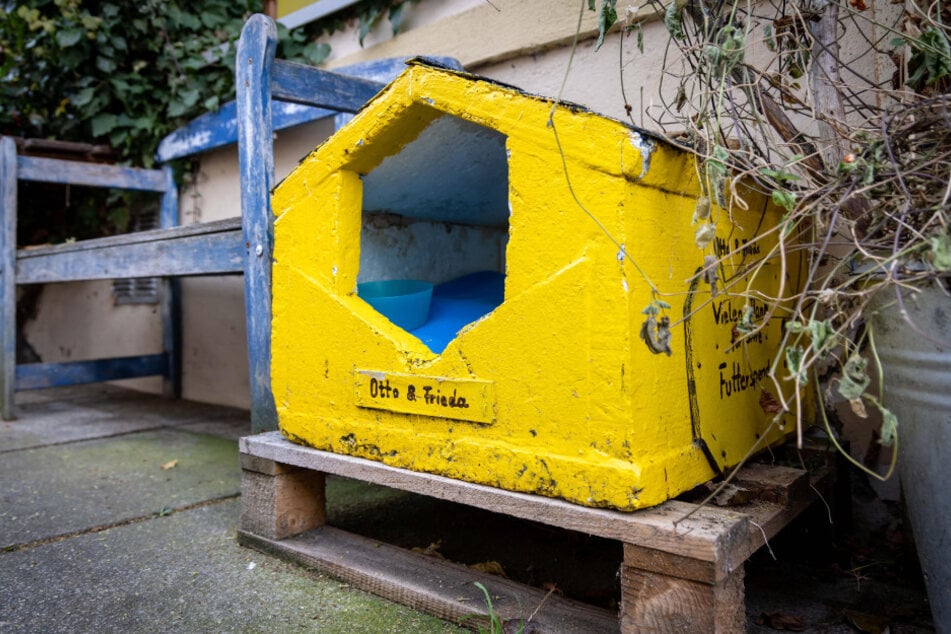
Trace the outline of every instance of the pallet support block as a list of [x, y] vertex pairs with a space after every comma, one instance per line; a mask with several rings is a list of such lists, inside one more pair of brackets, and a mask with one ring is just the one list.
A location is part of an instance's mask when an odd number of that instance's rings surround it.
[[325, 504], [325, 478], [323, 473], [291, 466], [245, 454], [240, 457], [242, 469], [242, 498], [241, 529], [245, 531], [271, 539], [283, 539], [323, 525], [326, 517]]
[[[743, 565], [723, 578], [713, 581], [684, 578], [684, 572], [704, 566], [687, 566], [683, 569], [676, 558], [659, 558], [655, 560], [666, 572], [644, 569], [640, 564], [643, 560], [637, 551], [648, 550], [629, 544], [624, 545], [624, 562], [621, 569], [621, 632], [739, 632], [745, 629]], [[711, 566], [707, 566], [710, 577], [715, 577]]]
[[[243, 496], [240, 543], [313, 567], [342, 579], [364, 590], [473, 628], [481, 623], [470, 616], [485, 613], [484, 600], [472, 584], [479, 580], [491, 591], [498, 615], [518, 620], [527, 618], [525, 606], [541, 606], [531, 618], [538, 631], [579, 632], [734, 632], [745, 630], [744, 561], [816, 499], [816, 487], [832, 476], [826, 472], [810, 476], [803, 470], [775, 465], [752, 464], [742, 468], [731, 481], [732, 508], [702, 505], [673, 500], [659, 506], [630, 513], [584, 507], [549, 498], [519, 493], [386, 466], [374, 461], [324, 452], [287, 442], [277, 431], [240, 439]], [[623, 544], [620, 613], [613, 613], [506, 580], [325, 526], [324, 477], [326, 473], [357, 479], [619, 541]]]

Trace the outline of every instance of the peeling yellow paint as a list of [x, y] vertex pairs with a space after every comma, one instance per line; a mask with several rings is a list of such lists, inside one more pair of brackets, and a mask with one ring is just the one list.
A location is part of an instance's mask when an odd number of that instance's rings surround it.
[[[275, 191], [272, 205], [276, 215], [273, 284], [272, 379], [283, 434], [314, 447], [493, 486], [563, 498], [581, 504], [627, 510], [653, 505], [712, 478], [714, 469], [737, 464], [762, 434], [772, 444], [784, 436], [758, 404], [765, 384], [761, 371], [770, 363], [782, 332], [779, 317], [765, 326], [762, 342], [728, 352], [742, 301], [725, 292], [712, 299], [709, 284], [691, 283], [704, 258], [694, 243], [693, 214], [699, 189], [692, 156], [598, 115], [558, 106], [550, 126], [551, 103], [474, 77], [413, 65], [322, 147], [317, 148]], [[507, 138], [510, 209], [504, 304], [465, 329], [438, 355], [357, 298], [362, 193], [360, 178], [419, 135], [434, 120], [446, 113], [497, 130]], [[749, 192], [749, 211], [719, 212], [718, 241], [724, 252], [779, 216], [765, 197]], [[641, 340], [642, 310], [653, 299], [650, 286], [625, 253], [658, 285], [672, 322], [672, 354], [653, 354]], [[479, 413], [471, 416], [405, 400], [408, 393], [440, 380]], [[779, 265], [771, 262], [761, 268], [754, 283], [769, 297], [779, 290]], [[727, 277], [747, 268], [759, 255], [739, 252], [722, 271]], [[384, 399], [368, 382], [389, 379], [391, 391]], [[787, 268], [787, 289], [795, 285], [792, 269]]]

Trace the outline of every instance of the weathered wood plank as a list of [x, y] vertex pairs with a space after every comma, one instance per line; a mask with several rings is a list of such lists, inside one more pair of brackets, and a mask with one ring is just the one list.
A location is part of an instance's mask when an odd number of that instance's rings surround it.
[[187, 237], [211, 234], [235, 232], [241, 228], [241, 219], [236, 217], [231, 219], [148, 230], [67, 243], [26, 247], [17, 251], [17, 258], [21, 260], [37, 257], [44, 257], [54, 255], [100, 249], [107, 247], [132, 245], [151, 242], [165, 242]]
[[[156, 156], [159, 163], [191, 155], [236, 142], [238, 137], [236, 102], [229, 102], [216, 111], [202, 115], [165, 137], [159, 145]], [[338, 114], [336, 110], [274, 100], [272, 104], [272, 129], [277, 131]], [[405, 68], [406, 56], [359, 63], [339, 68], [333, 71], [341, 75], [384, 83], [389, 81]], [[437, 58], [441, 62], [448, 66], [461, 69], [458, 62], [450, 58]]]
[[163, 170], [157, 170], [72, 161], [57, 159], [20, 156], [17, 159], [20, 180], [77, 185], [82, 185], [146, 191], [165, 192], [168, 185]]
[[17, 204], [17, 175], [16, 148], [14, 140], [4, 136], [0, 141], [0, 416], [5, 420], [14, 419], [14, 397], [16, 353], [16, 281], [15, 276], [16, 262]]
[[143, 240], [132, 238], [135, 234], [126, 234], [132, 239], [126, 242], [110, 238], [102, 242], [86, 241], [78, 249], [41, 249], [22, 251], [16, 267], [17, 282], [23, 284], [138, 277], [203, 275], [241, 272], [244, 267], [245, 249], [241, 234], [237, 231], [203, 233], [199, 232], [184, 236], [176, 230], [157, 230], [149, 233], [155, 237], [166, 231], [170, 238]]
[[791, 500], [787, 505], [772, 503], [752, 503], [743, 507], [741, 511], [749, 517], [750, 525], [750, 536], [746, 543], [737, 545], [736, 554], [745, 559], [761, 547], [813, 503], [817, 496], [811, 492]]
[[363, 590], [468, 627], [485, 626], [487, 622], [472, 615], [487, 615], [486, 599], [474, 584], [477, 580], [489, 590], [495, 612], [505, 620], [525, 621], [539, 608], [531, 622], [539, 628], [535, 631], [585, 634], [618, 631], [617, 614], [554, 595], [548, 596], [546, 592], [469, 568], [324, 526], [299, 536], [277, 541], [266, 539], [244, 530], [239, 531], [239, 542], [326, 572]]
[[270, 386], [271, 273], [273, 253], [273, 218], [270, 206], [270, 192], [274, 181], [273, 134], [271, 110], [271, 68], [276, 48], [276, 29], [273, 22], [259, 14], [250, 18], [244, 27], [238, 44], [236, 70], [239, 163], [243, 236], [247, 250], [245, 258], [245, 303], [246, 307], [252, 428], [254, 432], [277, 429], [276, 409]]
[[274, 461], [247, 454], [239, 454], [240, 465], [243, 470], [273, 476], [301, 470], [300, 467], [274, 462]]
[[732, 483], [749, 491], [756, 500], [775, 503], [784, 506], [808, 496], [810, 486], [808, 474], [804, 470], [778, 465], [773, 465], [757, 463], [747, 463], [733, 478]]
[[672, 576], [707, 584], [713, 584], [734, 572], [721, 570], [711, 562], [700, 560], [654, 549], [649, 542], [645, 544], [637, 544], [627, 543], [623, 544], [625, 565], [632, 567], [645, 572], [655, 573], [664, 576]]
[[206, 113], [192, 120], [163, 138], [160, 142], [156, 152], [156, 161], [164, 162], [187, 156], [193, 156], [203, 151], [233, 143], [237, 140], [236, 102], [228, 102], [216, 111]]
[[713, 563], [729, 574], [735, 566], [731, 546], [736, 543], [747, 544], [751, 528], [745, 515], [727, 509], [701, 508], [688, 519], [681, 521], [696, 505], [675, 501], [631, 513], [584, 507], [560, 500], [510, 491], [392, 467], [378, 462], [320, 451], [289, 442], [276, 432], [241, 438], [240, 445], [241, 452], [283, 463], [343, 476], [465, 504], [558, 527], [631, 543], [649, 543], [655, 550]]
[[169, 229], [179, 225], [180, 220], [179, 215], [179, 211], [178, 190], [175, 181], [173, 168], [169, 165], [164, 165], [161, 170], [164, 181], [164, 188], [161, 201], [159, 223], [160, 228]]
[[273, 60], [271, 71], [271, 93], [273, 99], [310, 106], [320, 107], [345, 112], [357, 112], [383, 88], [384, 84], [380, 82], [341, 74], [282, 60]]
[[17, 365], [15, 372], [15, 390], [38, 389], [150, 376], [161, 375], [166, 372], [168, 358], [163, 354], [148, 355], [58, 363], [38, 363]]

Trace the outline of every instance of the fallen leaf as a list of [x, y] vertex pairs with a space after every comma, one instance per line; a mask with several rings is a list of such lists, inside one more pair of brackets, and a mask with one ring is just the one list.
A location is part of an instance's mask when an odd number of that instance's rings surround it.
[[172, 460], [161, 465], [161, 469], [166, 471], [176, 467], [178, 463], [178, 462], [177, 458], [176, 460]]
[[418, 547], [413, 547], [412, 551], [426, 555], [436, 557], [442, 559], [446, 559], [438, 550], [441, 546], [441, 540], [437, 541], [432, 543], [428, 546], [424, 548]]
[[778, 414], [783, 412], [783, 408], [779, 401], [768, 391], [764, 389], [761, 394], [759, 401], [759, 404], [765, 413], [770, 414]]
[[867, 410], [866, 409], [864, 403], [860, 397], [855, 399], [850, 399], [849, 404], [852, 411], [857, 417], [864, 419], [868, 418]]
[[847, 609], [843, 613], [850, 624], [862, 632], [869, 634], [883, 634], [889, 630], [890, 620], [888, 617], [868, 614]]
[[794, 631], [801, 631], [805, 629], [805, 625], [800, 618], [777, 611], [778, 612], [765, 612], [757, 619], [757, 623], [777, 630]]
[[469, 566], [471, 569], [505, 578], [508, 578], [503, 568], [499, 562], [495, 561], [487, 561], [485, 562], [476, 563]]

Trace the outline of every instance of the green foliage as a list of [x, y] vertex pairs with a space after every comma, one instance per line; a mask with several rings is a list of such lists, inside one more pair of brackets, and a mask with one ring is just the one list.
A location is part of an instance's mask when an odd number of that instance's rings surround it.
[[[233, 69], [236, 42], [246, 18], [262, 10], [263, 0], [205, 0], [199, 4], [180, 0], [143, 0], [135, 3], [116, 0], [0, 0], [0, 134], [32, 138], [43, 138], [109, 145], [115, 150], [120, 162], [146, 167], [153, 166], [155, 150], [163, 137], [197, 116], [215, 110], [234, 97]], [[51, 193], [56, 211], [40, 214], [37, 209], [51, 209], [37, 202], [37, 196], [50, 197], [38, 188], [21, 188], [20, 244], [94, 236], [125, 228], [131, 206], [142, 202], [104, 192], [71, 188]], [[328, 18], [291, 31], [278, 24], [278, 57], [303, 63], [320, 64], [330, 52], [329, 45], [316, 41], [320, 35], [345, 27], [348, 19], [368, 20], [371, 14], [387, 12], [395, 31], [401, 23], [403, 6], [417, 0], [366, 0]]]
[[728, 163], [731, 157], [728, 150], [720, 145], [715, 145], [710, 155], [704, 158], [703, 162], [706, 174], [706, 180], [702, 185], [708, 192], [714, 196], [718, 205], [722, 207], [727, 207], [725, 190], [726, 182], [726, 178], [728, 171]]
[[800, 345], [792, 345], [785, 348], [785, 357], [787, 368], [790, 374], [790, 378], [797, 380], [801, 383], [805, 383], [807, 379], [807, 368], [803, 366], [804, 355], [804, 351]]
[[[483, 593], [488, 611], [489, 625], [488, 629], [479, 627], [480, 634], [502, 634], [508, 630], [505, 621], [496, 613], [489, 593], [486, 587], [480, 582], [474, 582], [474, 585]], [[524, 628], [524, 624], [519, 622], [513, 630], [516, 634], [520, 634]]]
[[[598, 26], [599, 32], [595, 50], [600, 49], [603, 44], [606, 33], [607, 33], [617, 20], [616, 4], [617, 0], [602, 0], [598, 11]], [[595, 12], [595, 0], [588, 0], [588, 9]]]
[[947, 272], [951, 271], [951, 237], [946, 233], [940, 233], [929, 237], [928, 242], [928, 248], [930, 251], [930, 261], [936, 270], [943, 272]]
[[737, 323], [736, 327], [738, 332], [745, 335], [755, 332], [757, 326], [754, 321], [754, 310], [752, 306], [748, 304], [746, 304], [740, 319]]
[[947, 79], [951, 74], [951, 44], [945, 31], [933, 25], [924, 31], [918, 39], [897, 39], [893, 44], [901, 44], [906, 43], [911, 47], [913, 52], [908, 64], [909, 72], [908, 85], [917, 90], [922, 90], [926, 87], [939, 87], [943, 84], [947, 84]]
[[892, 446], [897, 436], [898, 428], [898, 420], [895, 414], [880, 404], [877, 404], [882, 416], [882, 421], [880, 433], [879, 443], [884, 446]]
[[664, 23], [669, 33], [674, 40], [684, 40], [686, 36], [684, 29], [682, 14], [683, 5], [679, 2], [671, 2], [666, 9], [664, 19]]
[[772, 191], [771, 198], [776, 205], [784, 208], [788, 211], [793, 211], [796, 205], [797, 197], [795, 193], [788, 190], [777, 188]]
[[[146, 0], [139, 2], [76, 0], [0, 0], [0, 104], [0, 133], [28, 137], [50, 138], [107, 144], [116, 149], [122, 159], [137, 165], [151, 166], [159, 139], [204, 112], [215, 110], [234, 96], [233, 75], [235, 44], [247, 16], [262, 9], [262, 0], [205, 0], [199, 4], [177, 0]], [[343, 27], [348, 15], [343, 14], [291, 31], [279, 25], [278, 57], [318, 65], [330, 52], [329, 44], [316, 42], [317, 36]], [[360, 21], [361, 37], [386, 13], [396, 31], [400, 27], [404, 5], [414, 0], [368, 0], [351, 8]]]
[[650, 316], [657, 316], [663, 311], [671, 309], [671, 305], [665, 301], [658, 299], [653, 299], [640, 313]]
[[5, 106], [0, 113], [0, 131], [6, 134], [110, 144], [122, 158], [138, 165], [150, 165], [159, 139], [189, 119], [217, 107], [233, 93], [233, 44], [247, 15], [259, 8], [258, 3], [206, 0], [197, 15], [189, 2], [150, 0], [136, 3], [71, 0], [30, 0], [26, 2], [7, 2], [0, 23], [0, 77], [0, 99]]
[[867, 359], [856, 353], [850, 356], [842, 368], [842, 375], [837, 388], [839, 393], [848, 400], [853, 400], [861, 398], [870, 384], [871, 380], [867, 373], [867, 369], [868, 363]]

